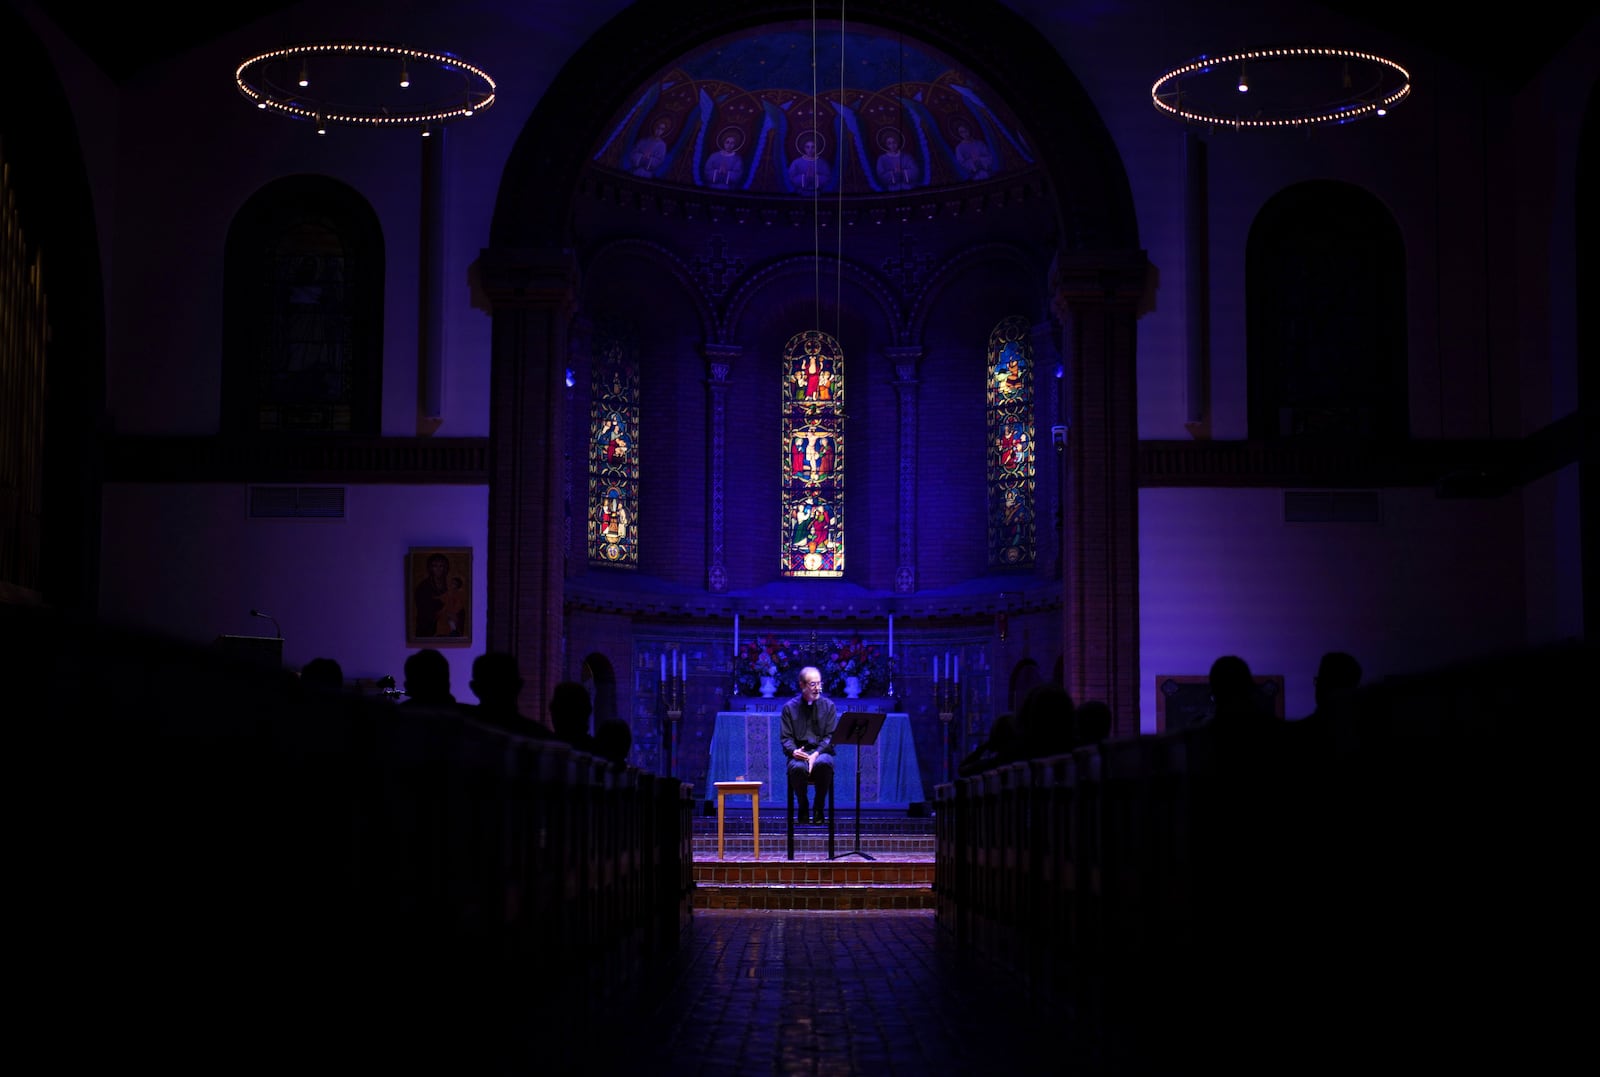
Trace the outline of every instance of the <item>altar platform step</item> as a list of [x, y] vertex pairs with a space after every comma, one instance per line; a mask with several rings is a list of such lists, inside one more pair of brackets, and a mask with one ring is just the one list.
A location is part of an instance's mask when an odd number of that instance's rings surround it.
[[934, 874], [934, 834], [932, 818], [909, 818], [902, 812], [862, 812], [860, 842], [857, 846], [853, 809], [838, 812], [831, 860], [826, 826], [796, 825], [794, 860], [787, 859], [787, 839], [783, 813], [762, 811], [759, 857], [755, 855], [750, 811], [725, 811], [723, 857], [717, 858], [716, 818], [695, 820], [693, 838], [695, 888], [692, 903], [695, 909], [869, 910], [934, 908], [932, 887]]

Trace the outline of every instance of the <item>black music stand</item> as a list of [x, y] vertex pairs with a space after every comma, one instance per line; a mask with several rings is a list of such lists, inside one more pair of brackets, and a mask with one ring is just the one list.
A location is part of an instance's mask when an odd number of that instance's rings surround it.
[[861, 769], [860, 748], [875, 743], [886, 716], [883, 712], [850, 711], [840, 716], [834, 734], [834, 744], [851, 744], [855, 746], [855, 848], [829, 858], [838, 859], [853, 855], [869, 860], [876, 859], [861, 850]]

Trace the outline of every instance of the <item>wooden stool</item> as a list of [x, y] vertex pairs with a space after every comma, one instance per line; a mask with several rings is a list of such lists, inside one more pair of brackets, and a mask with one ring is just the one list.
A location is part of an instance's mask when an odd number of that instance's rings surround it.
[[726, 796], [735, 795], [749, 795], [752, 799], [753, 836], [754, 857], [759, 860], [760, 833], [759, 828], [759, 800], [762, 781], [715, 781], [717, 800], [717, 852], [719, 861], [724, 858], [724, 804]]

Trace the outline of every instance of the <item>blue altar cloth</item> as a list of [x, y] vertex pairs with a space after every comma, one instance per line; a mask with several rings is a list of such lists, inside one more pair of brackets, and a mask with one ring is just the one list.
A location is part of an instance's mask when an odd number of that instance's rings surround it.
[[[859, 748], [852, 744], [835, 744], [835, 791], [837, 808], [855, 808], [856, 754], [861, 758], [861, 805], [863, 809], [905, 809], [924, 798], [909, 716], [906, 712], [888, 712], [875, 744]], [[762, 798], [782, 811], [786, 766], [780, 742], [779, 713], [773, 711], [718, 712], [711, 741], [708, 789], [717, 781], [763, 781]], [[850, 709], [836, 700], [841, 715]]]

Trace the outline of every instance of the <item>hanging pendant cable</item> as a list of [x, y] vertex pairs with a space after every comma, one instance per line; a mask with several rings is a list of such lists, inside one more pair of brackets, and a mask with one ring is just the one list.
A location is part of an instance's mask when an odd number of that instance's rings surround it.
[[[836, 244], [836, 327], [834, 338], [842, 346], [842, 259], [844, 221], [843, 211], [844, 179], [843, 172], [846, 156], [840, 153], [840, 173], [838, 177], [837, 204], [835, 223], [837, 235]], [[845, 2], [841, 0], [839, 40], [839, 108], [846, 108], [845, 67]]]
[[[820, 330], [820, 234], [819, 213], [820, 189], [816, 186], [817, 168], [816, 162], [821, 159], [822, 147], [817, 145], [817, 154], [811, 163], [812, 173], [813, 240], [814, 250], [814, 325]], [[813, 128], [813, 139], [821, 139], [818, 106], [817, 71], [818, 62], [817, 41], [817, 12], [815, 0], [813, 0], [811, 11], [811, 66], [812, 82], [810, 122]]]

